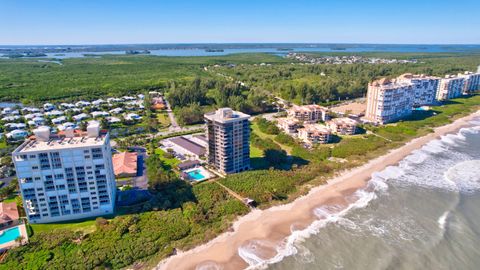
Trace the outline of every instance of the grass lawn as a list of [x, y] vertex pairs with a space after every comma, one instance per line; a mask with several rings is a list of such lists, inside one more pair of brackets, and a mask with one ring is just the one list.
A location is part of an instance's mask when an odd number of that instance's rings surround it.
[[167, 158], [164, 156], [166, 152], [159, 148], [158, 148], [156, 149], [155, 150], [155, 154], [159, 155], [160, 158], [166, 165], [171, 167], [172, 168], [176, 167], [181, 161], [175, 158]]
[[85, 233], [90, 233], [94, 231], [95, 231], [95, 219], [89, 219], [91, 220], [79, 221], [74, 221], [62, 223], [40, 224], [30, 224], [35, 234], [36, 233], [62, 229], [66, 229], [74, 231], [81, 231]]
[[16, 202], [16, 198], [20, 196], [11, 196], [2, 201], [3, 202], [8, 203], [12, 202]]
[[165, 112], [160, 112], [156, 114], [159, 125], [163, 126], [164, 127], [168, 127], [170, 124], [170, 120], [167, 113]]
[[274, 141], [284, 150], [290, 155], [293, 147], [282, 144], [281, 144], [274, 140], [276, 136], [276, 135], [267, 134], [262, 132], [259, 128], [257, 124], [258, 123], [252, 122], [251, 125], [252, 130], [261, 138], [264, 139], [270, 139]]
[[1, 140], [0, 143], [0, 149], [3, 149], [7, 147], [7, 144], [5, 140]]
[[264, 155], [263, 150], [260, 149], [252, 145], [250, 145], [250, 157], [253, 158], [262, 158]]

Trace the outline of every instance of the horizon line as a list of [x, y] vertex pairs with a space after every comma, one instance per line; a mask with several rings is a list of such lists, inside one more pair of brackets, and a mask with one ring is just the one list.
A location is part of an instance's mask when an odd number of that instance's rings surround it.
[[80, 44], [82, 43], [74, 44], [63, 43], [39, 44], [0, 44], [0, 46], [12, 46], [10, 47], [19, 46], [98, 46], [121, 45], [237, 45], [245, 45], [266, 44], [264, 45], [273, 44], [271, 45], [280, 44], [303, 45], [333, 45], [331, 44], [340, 45], [418, 45], [441, 46], [451, 45], [458, 46], [480, 46], [480, 43], [386, 43], [364, 42], [155, 42], [125, 43], [119, 42], [121, 43], [88, 43]]

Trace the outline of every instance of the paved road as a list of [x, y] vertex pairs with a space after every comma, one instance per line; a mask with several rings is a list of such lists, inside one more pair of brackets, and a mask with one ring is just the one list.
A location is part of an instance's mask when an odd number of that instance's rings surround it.
[[182, 128], [178, 125], [178, 124], [176, 120], [173, 112], [171, 108], [171, 106], [167, 100], [165, 100], [165, 101], [167, 108], [167, 113], [169, 117], [171, 124], [169, 128], [170, 131], [175, 132]]

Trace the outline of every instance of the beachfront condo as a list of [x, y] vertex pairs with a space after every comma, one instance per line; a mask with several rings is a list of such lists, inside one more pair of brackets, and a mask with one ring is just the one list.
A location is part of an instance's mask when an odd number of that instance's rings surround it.
[[208, 140], [207, 155], [209, 165], [222, 174], [229, 174], [244, 171], [250, 169], [250, 125], [249, 121], [250, 115], [235, 111], [229, 108], [221, 108], [216, 111], [205, 114], [204, 117], [207, 125], [206, 132], [206, 136]]
[[381, 124], [397, 121], [411, 114], [415, 96], [414, 86], [413, 86], [412, 82], [396, 79], [391, 79], [383, 78], [372, 82], [368, 84], [367, 99], [367, 106], [365, 120], [376, 123]]
[[414, 96], [413, 106], [419, 106], [432, 104], [435, 102], [437, 90], [440, 79], [439, 77], [427, 76], [425, 74], [415, 75], [410, 73], [406, 73], [398, 77], [397, 79], [404, 82], [413, 84]]
[[35, 135], [24, 142], [11, 154], [15, 165], [24, 207], [29, 223], [45, 223], [79, 219], [95, 216], [113, 214], [116, 196], [116, 186], [113, 169], [109, 133], [100, 132], [99, 122], [93, 122], [88, 125], [86, 132], [76, 131], [70, 128], [58, 134], [50, 134], [49, 127], [42, 126], [33, 131]]
[[440, 101], [446, 100], [458, 97], [462, 95], [464, 90], [465, 80], [465, 78], [452, 75], [446, 75], [445, 78], [442, 78], [439, 83], [436, 99]]
[[298, 138], [300, 139], [308, 145], [319, 144], [325, 144], [329, 142], [330, 140], [331, 130], [323, 125], [319, 124], [305, 124], [303, 128], [298, 129]]
[[333, 119], [326, 122], [327, 127], [337, 134], [348, 135], [353, 135], [356, 133], [358, 124], [356, 120], [346, 117], [342, 117], [344, 118], [333, 118]]
[[464, 78], [465, 81], [463, 90], [463, 94], [471, 94], [480, 91], [480, 71], [476, 73], [466, 71], [466, 72], [458, 74], [458, 77]]
[[327, 113], [328, 109], [324, 107], [314, 104], [309, 104], [311, 105], [307, 105], [299, 106], [295, 105], [291, 108], [288, 111], [288, 116], [290, 117], [306, 123], [314, 123], [318, 121], [326, 121], [328, 116], [327, 117]]
[[297, 130], [299, 126], [299, 120], [295, 118], [286, 117], [284, 118], [278, 118], [277, 121], [277, 127], [287, 134], [292, 135], [297, 133]]

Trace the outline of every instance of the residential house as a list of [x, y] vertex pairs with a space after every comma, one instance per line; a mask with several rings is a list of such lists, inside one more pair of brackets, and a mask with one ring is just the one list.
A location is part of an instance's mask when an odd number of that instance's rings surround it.
[[137, 175], [137, 155], [139, 155], [135, 152], [124, 152], [113, 155], [112, 160], [114, 171], [115, 177], [119, 178], [128, 177], [133, 177]]

